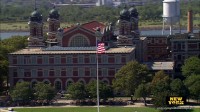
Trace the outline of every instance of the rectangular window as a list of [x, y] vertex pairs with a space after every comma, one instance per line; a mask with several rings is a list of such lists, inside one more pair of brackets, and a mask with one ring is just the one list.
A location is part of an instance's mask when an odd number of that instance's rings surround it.
[[72, 56], [67, 56], [67, 64], [71, 64], [72, 62]]
[[36, 64], [37, 62], [37, 56], [31, 56], [32, 60], [32, 64]]
[[84, 56], [83, 55], [79, 55], [78, 58], [78, 63], [80, 64], [84, 63]]
[[117, 68], [115, 69], [115, 73], [116, 73], [121, 69]]
[[120, 64], [121, 62], [121, 56], [120, 55], [116, 55], [115, 58], [115, 62], [116, 64]]
[[60, 64], [61, 62], [60, 63], [61, 59], [60, 56], [55, 56], [55, 64]]
[[23, 58], [25, 57], [21, 56], [18, 56], [17, 59], [17, 63], [20, 64], [24, 64], [24, 59]]
[[78, 68], [78, 74], [80, 77], [84, 77], [85, 76], [85, 72], [84, 68]]
[[37, 59], [37, 64], [42, 64], [42, 56], [38, 56]]
[[103, 77], [108, 76], [108, 69], [106, 68], [102, 68], [102, 76], [105, 76]]
[[96, 63], [96, 55], [90, 55], [90, 63]]
[[14, 69], [13, 72], [13, 77], [18, 77], [18, 74], [17, 69]]
[[59, 72], [61, 72], [60, 69], [56, 69], [55, 72], [55, 76], [60, 76], [61, 73]]
[[54, 76], [55, 74], [55, 73], [54, 69], [50, 69], [49, 74], [49, 76]]
[[66, 57], [67, 56], [63, 55], [61, 57], [61, 62], [62, 64], [66, 64]]
[[95, 68], [91, 68], [90, 71], [90, 76], [95, 77], [96, 77], [96, 69]]
[[54, 56], [49, 56], [49, 62], [50, 64], [54, 64]]
[[67, 69], [63, 68], [61, 70], [61, 76], [66, 76], [66, 70]]
[[49, 72], [48, 69], [44, 69], [43, 71], [44, 77], [48, 77], [49, 76]]
[[43, 55], [43, 64], [48, 64], [49, 62], [49, 57], [45, 55], [44, 57]]
[[18, 76], [20, 77], [24, 77], [24, 69], [18, 69]]
[[24, 72], [24, 77], [31, 77], [31, 70], [29, 69], [25, 69]]
[[32, 69], [31, 72], [31, 77], [35, 77], [33, 78], [37, 77], [37, 71], [34, 69]]
[[66, 69], [67, 73], [67, 76], [72, 76], [73, 72], [73, 69], [70, 67]]
[[24, 59], [24, 64], [31, 64], [31, 61], [30, 56], [25, 56]]
[[102, 55], [102, 63], [104, 64], [108, 63], [108, 56], [106, 55]]
[[42, 77], [43, 75], [43, 70], [42, 69], [38, 69], [37, 73], [38, 75], [38, 77]]
[[17, 58], [18, 57], [14, 56], [12, 58], [12, 64], [17, 64]]

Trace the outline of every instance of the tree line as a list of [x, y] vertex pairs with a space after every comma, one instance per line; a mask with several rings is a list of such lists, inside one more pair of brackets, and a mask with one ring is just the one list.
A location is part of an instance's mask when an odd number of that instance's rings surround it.
[[[57, 7], [60, 13], [62, 22], [74, 23], [77, 22], [83, 22], [87, 21], [96, 20], [103, 22], [113, 22], [117, 20], [119, 16], [119, 12], [123, 9], [124, 6], [114, 7], [116, 8], [103, 6], [100, 7], [84, 8], [80, 6], [64, 6], [62, 7]], [[11, 4], [13, 5], [2, 5], [1, 3], [1, 9], [0, 20], [3, 21], [7, 22], [22, 21], [28, 21], [30, 14], [34, 9], [33, 5], [29, 4], [23, 6], [19, 5]], [[155, 4], [147, 4], [143, 6], [138, 6], [136, 7], [138, 10], [141, 22], [142, 21], [147, 21], [145, 20], [152, 21], [158, 21], [162, 20], [162, 5], [161, 3]], [[183, 2], [185, 1], [181, 1], [181, 16], [184, 17], [187, 15], [187, 10], [192, 9], [194, 13], [200, 16], [200, 13], [199, 8], [200, 2], [197, 0], [187, 3]], [[39, 5], [37, 9], [41, 12], [45, 20], [48, 16], [48, 14], [52, 7], [49, 3], [44, 3]], [[196, 19], [198, 18], [193, 18]]]

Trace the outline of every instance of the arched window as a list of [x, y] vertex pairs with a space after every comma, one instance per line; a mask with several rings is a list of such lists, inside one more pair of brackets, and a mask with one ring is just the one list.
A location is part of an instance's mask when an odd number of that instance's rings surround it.
[[73, 82], [72, 81], [68, 81], [67, 84], [67, 86], [70, 86]]
[[60, 81], [56, 81], [55, 84], [55, 89], [57, 90], [61, 90], [61, 82]]
[[46, 80], [46, 81], [43, 82], [46, 84], [50, 84], [50, 82]]
[[37, 83], [36, 81], [33, 81], [31, 85], [32, 85], [32, 88], [34, 88]]
[[79, 35], [72, 37], [71, 41], [70, 42], [70, 47], [85, 47], [89, 46], [89, 43], [86, 37]]
[[104, 80], [103, 83], [107, 85], [108, 85], [108, 81]]
[[46, 84], [50, 84], [50, 81], [47, 79], [46, 79], [41, 82], [44, 82]]

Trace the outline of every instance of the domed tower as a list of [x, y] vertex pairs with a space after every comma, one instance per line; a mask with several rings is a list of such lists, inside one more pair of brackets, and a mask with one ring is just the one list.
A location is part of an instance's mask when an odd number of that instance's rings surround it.
[[131, 31], [132, 35], [137, 36], [139, 35], [139, 31], [138, 24], [139, 20], [138, 13], [137, 9], [133, 6], [129, 9], [130, 17], [131, 27]]
[[126, 9], [126, 5], [122, 11], [120, 11], [120, 16], [118, 21], [119, 25], [119, 35], [130, 35], [131, 34], [131, 30], [130, 27], [131, 29], [130, 18], [130, 14], [127, 8]]
[[49, 30], [47, 34], [48, 35], [47, 39], [46, 43], [47, 41], [47, 46], [53, 46], [58, 44], [58, 40], [57, 42], [56, 34], [59, 27], [60, 29], [60, 22], [59, 18], [60, 14], [59, 13], [55, 8], [55, 5], [52, 10], [50, 10], [48, 19], [47, 20], [49, 24]]
[[44, 42], [43, 33], [43, 25], [41, 12], [40, 14], [39, 11], [35, 8], [36, 9], [32, 12], [28, 23], [30, 28], [30, 37], [28, 39], [28, 47], [44, 47], [44, 45], [43, 40]]

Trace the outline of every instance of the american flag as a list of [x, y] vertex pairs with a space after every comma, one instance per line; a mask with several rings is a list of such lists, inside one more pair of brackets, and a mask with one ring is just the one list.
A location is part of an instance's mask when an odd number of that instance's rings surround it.
[[100, 43], [102, 42], [98, 43], [97, 49], [97, 53], [100, 54], [105, 53], [105, 50], [104, 43]]

